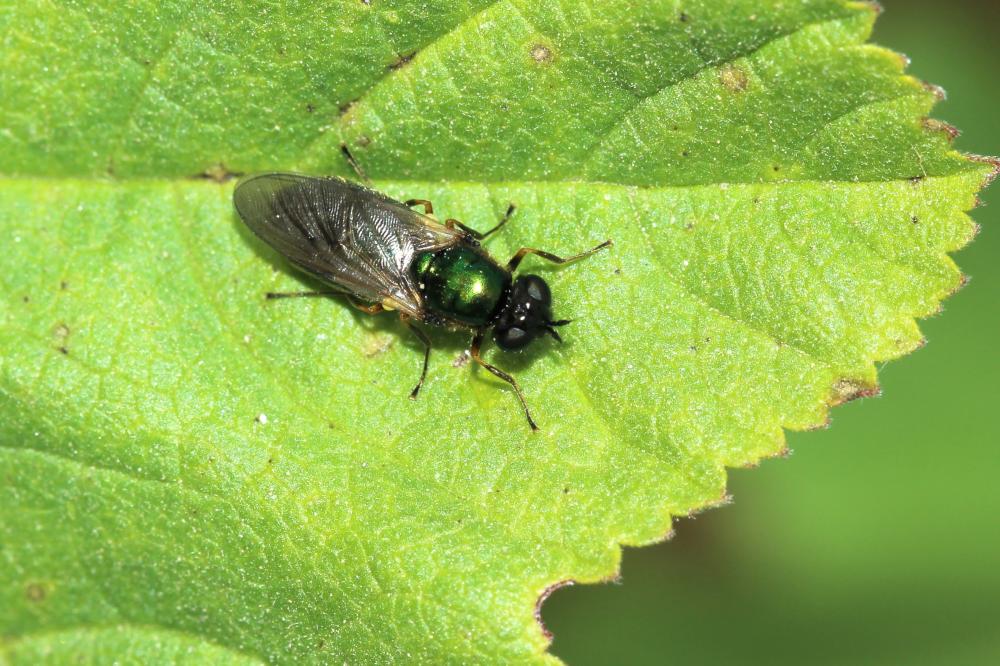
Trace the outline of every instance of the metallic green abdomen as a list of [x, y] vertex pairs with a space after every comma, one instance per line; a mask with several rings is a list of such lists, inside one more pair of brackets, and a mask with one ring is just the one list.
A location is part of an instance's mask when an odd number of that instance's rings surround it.
[[489, 325], [492, 317], [511, 282], [510, 274], [477, 248], [460, 245], [439, 251], [422, 253], [415, 258], [412, 270], [423, 296], [425, 309], [431, 314], [472, 327], [483, 327]]

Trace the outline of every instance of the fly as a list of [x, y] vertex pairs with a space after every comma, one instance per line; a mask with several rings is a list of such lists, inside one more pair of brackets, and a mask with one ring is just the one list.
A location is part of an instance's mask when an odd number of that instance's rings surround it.
[[291, 173], [265, 173], [241, 178], [234, 191], [234, 203], [240, 218], [255, 234], [301, 270], [330, 286], [330, 291], [269, 293], [268, 299], [343, 294], [355, 307], [370, 314], [396, 310], [401, 321], [424, 346], [423, 369], [409, 397], [416, 398], [427, 374], [431, 342], [415, 322], [473, 332], [469, 353], [475, 362], [513, 387], [533, 431], [537, 429], [520, 386], [511, 375], [481, 359], [480, 350], [489, 328], [496, 346], [505, 351], [518, 351], [545, 334], [562, 341], [556, 329], [570, 322], [552, 316], [552, 297], [548, 285], [539, 275], [512, 275], [526, 255], [533, 254], [556, 264], [567, 263], [590, 255], [613, 244], [610, 239], [583, 253], [564, 258], [530, 247], [521, 248], [502, 266], [483, 249], [480, 242], [501, 229], [515, 212], [513, 203], [496, 226], [482, 234], [451, 218], [439, 223], [430, 201], [415, 198], [402, 203], [362, 185], [335, 177], [313, 177]]

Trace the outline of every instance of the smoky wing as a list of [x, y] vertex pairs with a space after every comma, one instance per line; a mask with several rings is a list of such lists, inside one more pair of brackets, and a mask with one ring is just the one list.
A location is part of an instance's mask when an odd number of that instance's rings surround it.
[[421, 298], [409, 270], [416, 253], [450, 246], [458, 241], [460, 234], [378, 192], [338, 178], [319, 178], [289, 173], [268, 173], [243, 178], [234, 190], [234, 203], [240, 217], [254, 233], [300, 268], [336, 288], [368, 302], [377, 303], [390, 297], [402, 311], [419, 316], [421, 309]]

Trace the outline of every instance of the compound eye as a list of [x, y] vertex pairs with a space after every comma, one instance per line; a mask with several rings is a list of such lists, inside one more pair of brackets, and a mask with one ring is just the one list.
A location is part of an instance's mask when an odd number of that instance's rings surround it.
[[551, 304], [551, 293], [547, 284], [541, 277], [534, 275], [526, 275], [521, 278], [523, 291], [532, 301], [546, 305]]
[[505, 350], [510, 351], [520, 349], [527, 345], [534, 337], [525, 329], [517, 327], [512, 327], [495, 331], [494, 340], [498, 346]]

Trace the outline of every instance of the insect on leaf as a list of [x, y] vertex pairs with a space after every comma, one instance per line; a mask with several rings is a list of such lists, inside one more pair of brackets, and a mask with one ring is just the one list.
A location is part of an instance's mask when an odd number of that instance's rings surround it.
[[[388, 3], [345, 1], [293, 3], [14, 3], [1, 13], [0, 234], [4, 242], [0, 307], [0, 659], [11, 663], [193, 660], [227, 663], [545, 662], [548, 639], [534, 617], [541, 594], [560, 581], [596, 582], [615, 574], [621, 547], [662, 540], [677, 517], [722, 500], [727, 466], [749, 465], [785, 450], [783, 430], [821, 427], [832, 405], [877, 391], [876, 364], [908, 353], [923, 343], [915, 319], [932, 314], [963, 279], [949, 256], [975, 235], [967, 212], [996, 165], [953, 152], [947, 126], [928, 119], [936, 91], [904, 74], [901, 56], [866, 43], [877, 11], [870, 4], [842, 1], [698, 0], [680, 3], [441, 0]], [[368, 317], [333, 299], [265, 301], [264, 293], [315, 288], [242, 227], [233, 210], [230, 174], [280, 170], [352, 177], [341, 143], [389, 196], [433, 200], [437, 213], [485, 231], [515, 202], [518, 214], [487, 246], [501, 262], [523, 245], [569, 254], [613, 237], [614, 248], [567, 268], [528, 258], [521, 267], [551, 284], [556, 316], [573, 322], [523, 354], [485, 354], [519, 378], [542, 430], [531, 434], [508, 387], [461, 355], [469, 339], [439, 331], [420, 400], [405, 399], [419, 372], [420, 349], [390, 315]]]

